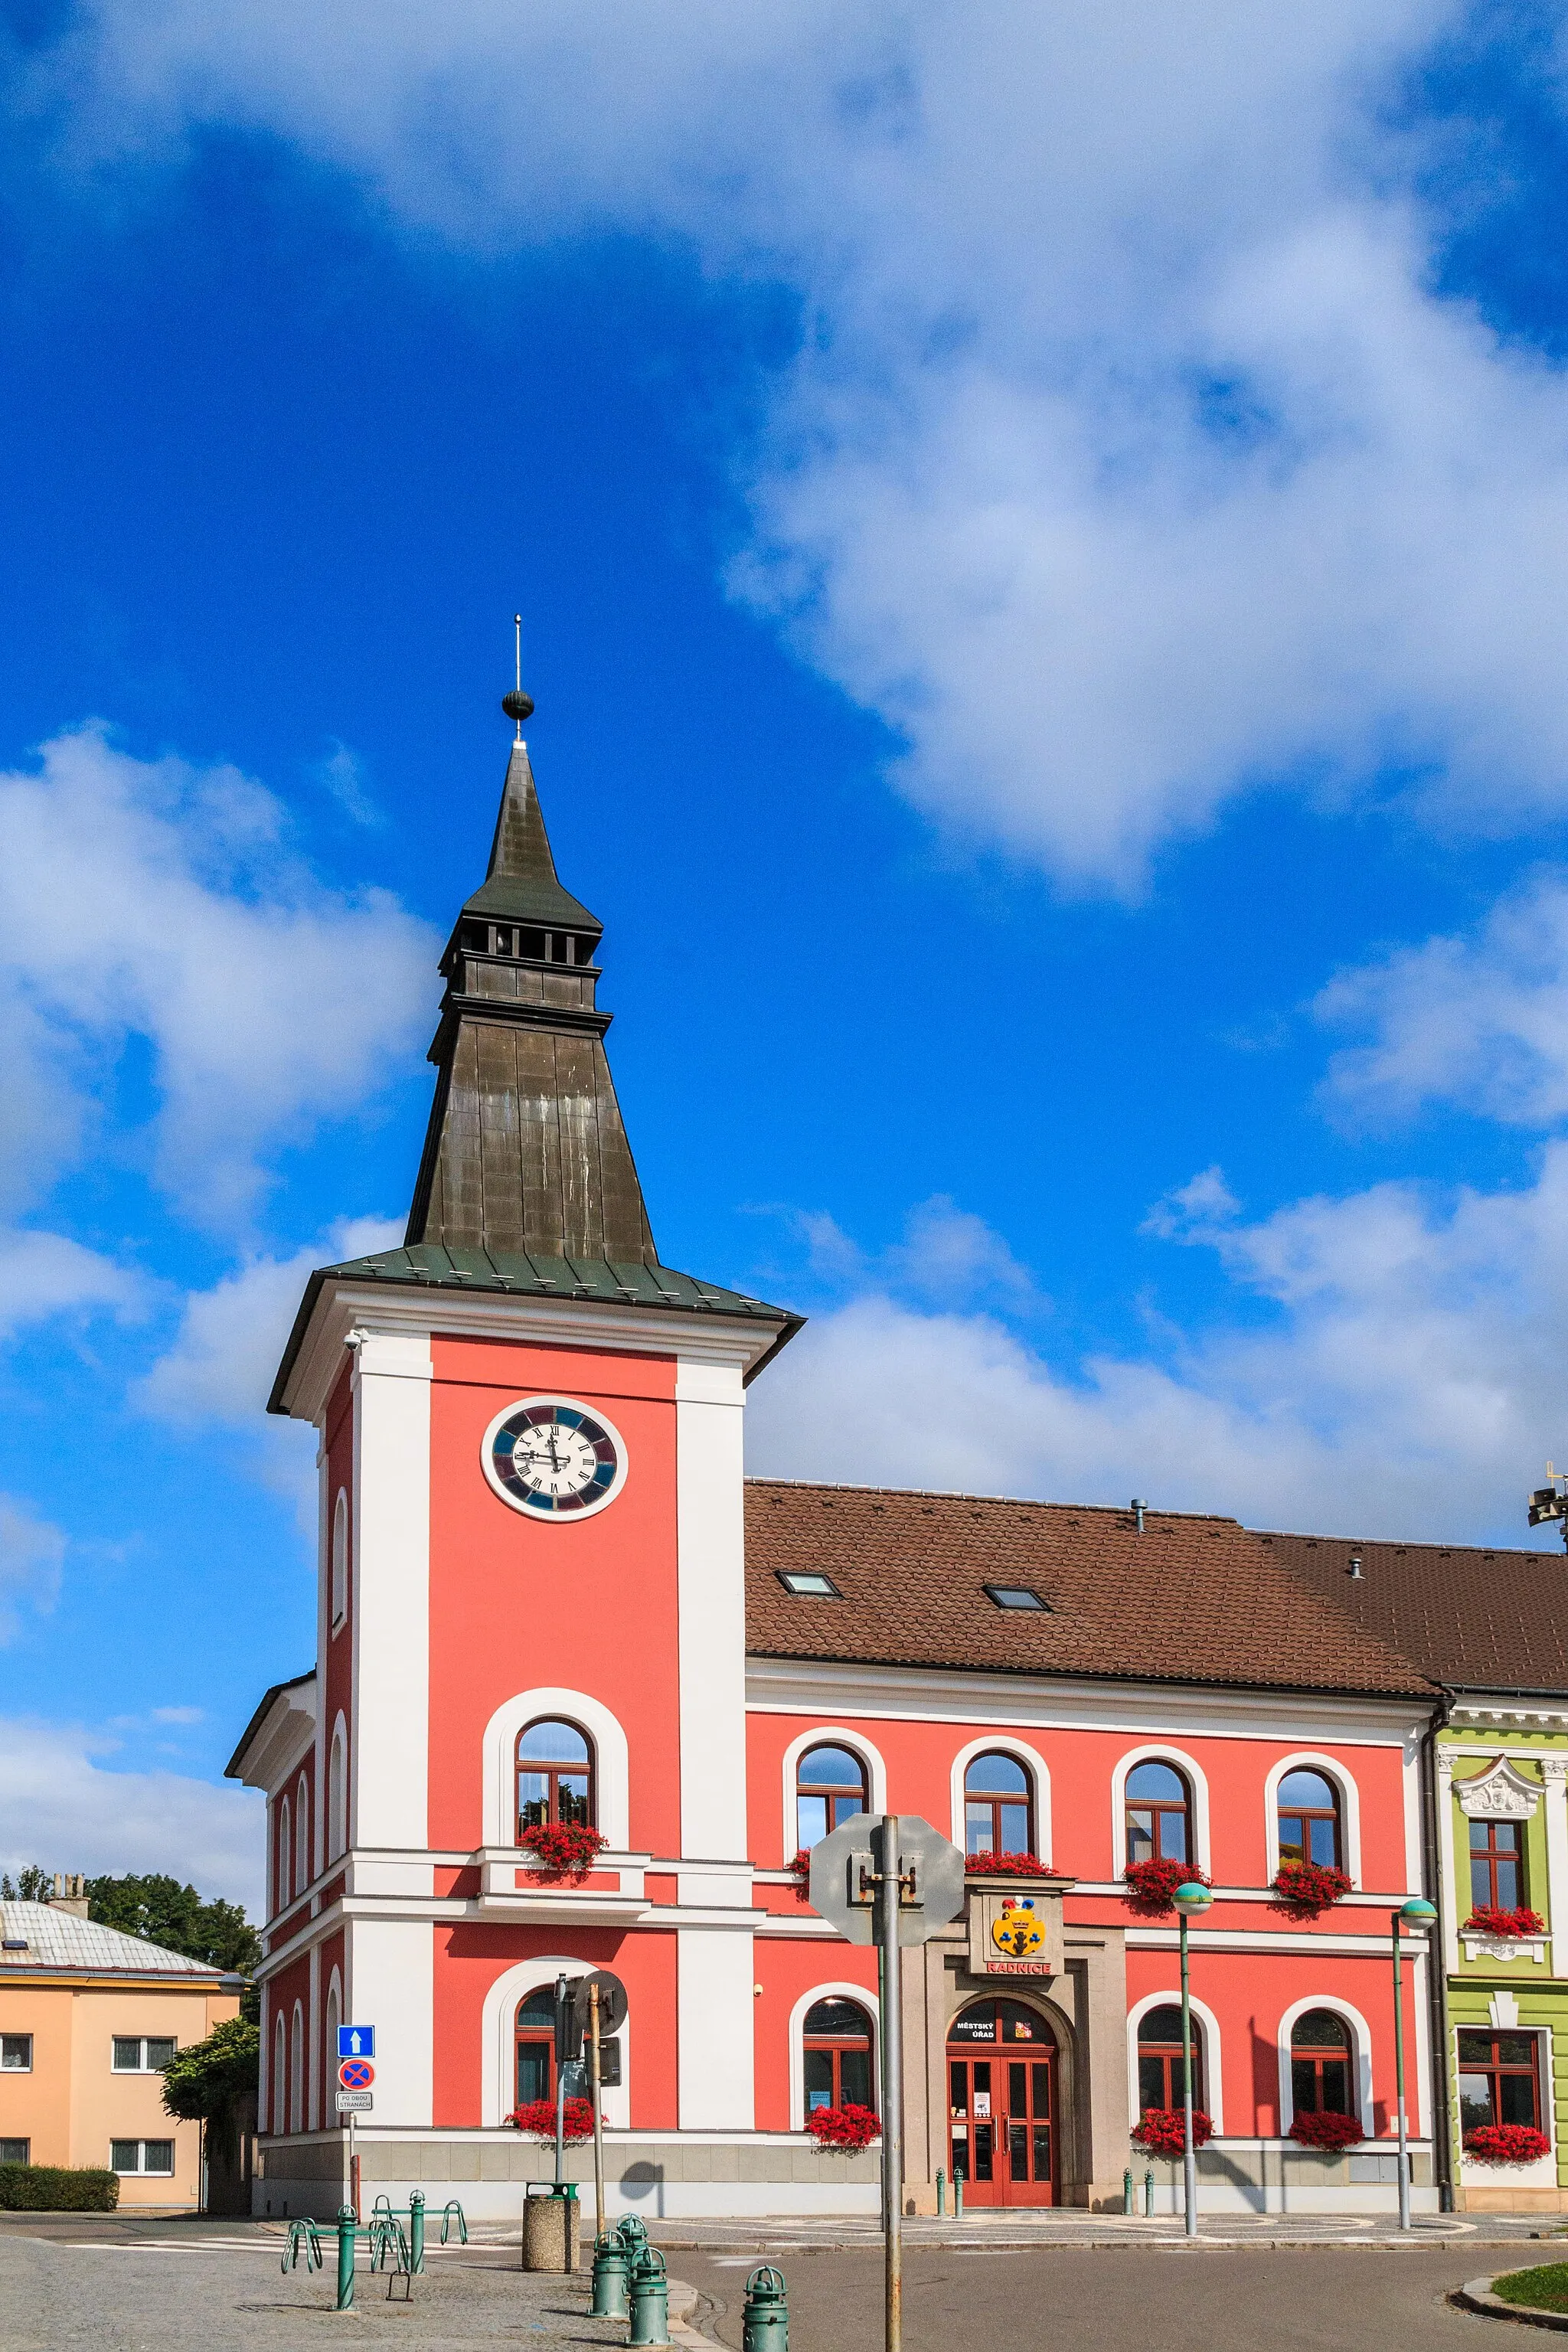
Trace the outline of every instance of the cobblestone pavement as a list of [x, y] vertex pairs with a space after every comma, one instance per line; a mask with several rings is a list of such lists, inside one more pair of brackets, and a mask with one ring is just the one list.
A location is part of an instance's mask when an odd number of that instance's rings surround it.
[[[1272, 2214], [1202, 2217], [1197, 2248], [1335, 2246], [1415, 2248], [1451, 2243], [1475, 2251], [1548, 2236], [1557, 2238], [1568, 2253], [1568, 2216], [1417, 2215], [1408, 2234], [1400, 2231], [1393, 2216], [1301, 2216]], [[961, 2221], [910, 2218], [904, 2224], [906, 2244], [970, 2251], [1074, 2246], [1093, 2249], [1173, 2248], [1189, 2253], [1180, 2216], [1133, 2218], [1063, 2209], [969, 2213]], [[689, 2249], [716, 2253], [881, 2246], [879, 2224], [871, 2218], [648, 2221], [649, 2233], [669, 2256]]]

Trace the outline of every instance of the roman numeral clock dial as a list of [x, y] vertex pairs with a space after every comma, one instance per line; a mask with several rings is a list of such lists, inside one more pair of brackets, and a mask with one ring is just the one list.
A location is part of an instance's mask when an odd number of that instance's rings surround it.
[[490, 1423], [482, 1444], [483, 1471], [495, 1492], [513, 1508], [546, 1523], [558, 1524], [593, 1515], [614, 1500], [625, 1480], [626, 1459], [624, 1440], [608, 1422], [575, 1401], [560, 1398], [531, 1398], [509, 1406]]

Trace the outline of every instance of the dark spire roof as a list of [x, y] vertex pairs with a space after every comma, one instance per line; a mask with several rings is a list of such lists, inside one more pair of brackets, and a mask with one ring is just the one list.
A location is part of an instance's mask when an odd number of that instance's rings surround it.
[[484, 884], [467, 900], [464, 913], [583, 931], [597, 941], [604, 927], [559, 883], [526, 746], [520, 734], [510, 754]]
[[602, 1041], [612, 1016], [597, 1009], [595, 953], [603, 926], [558, 880], [521, 724], [506, 773], [486, 881], [466, 903], [441, 961], [447, 989], [430, 1056], [440, 1073], [405, 1244], [654, 1265], [658, 1257]]

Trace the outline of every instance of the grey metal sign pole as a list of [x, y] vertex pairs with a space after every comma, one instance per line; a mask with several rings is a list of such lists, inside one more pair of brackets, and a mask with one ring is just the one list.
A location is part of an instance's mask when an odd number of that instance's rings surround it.
[[881, 1968], [882, 2195], [885, 2243], [885, 2352], [901, 2352], [901, 2232], [903, 2175], [903, 2099], [900, 1914], [902, 1890], [897, 1814], [883, 1817], [873, 1833], [876, 1886], [876, 1925]]
[[591, 2086], [593, 2107], [595, 2204], [595, 2247], [603, 2233], [605, 2196], [602, 2117], [600, 1989], [596, 1982], [590, 1982]]
[[554, 1993], [557, 2088], [556, 2098], [554, 2181], [558, 2189], [563, 2183], [565, 2041], [566, 2034], [564, 2022], [568, 2000], [567, 1979], [563, 1972], [557, 1976]]

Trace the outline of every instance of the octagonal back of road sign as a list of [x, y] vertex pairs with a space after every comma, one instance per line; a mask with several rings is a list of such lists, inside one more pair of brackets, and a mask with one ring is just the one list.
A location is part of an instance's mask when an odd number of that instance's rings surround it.
[[[900, 1910], [900, 1943], [905, 1946], [919, 1946], [961, 1914], [964, 1899], [964, 1857], [957, 1847], [921, 1816], [899, 1815], [900, 1867], [917, 1866], [921, 1902], [919, 1907]], [[874, 1834], [884, 1817], [864, 1814], [852, 1817], [811, 1849], [808, 1898], [814, 1910], [839, 1928], [848, 1940], [868, 1945], [875, 1941], [873, 1905], [851, 1899], [852, 1858], [874, 1853]]]

